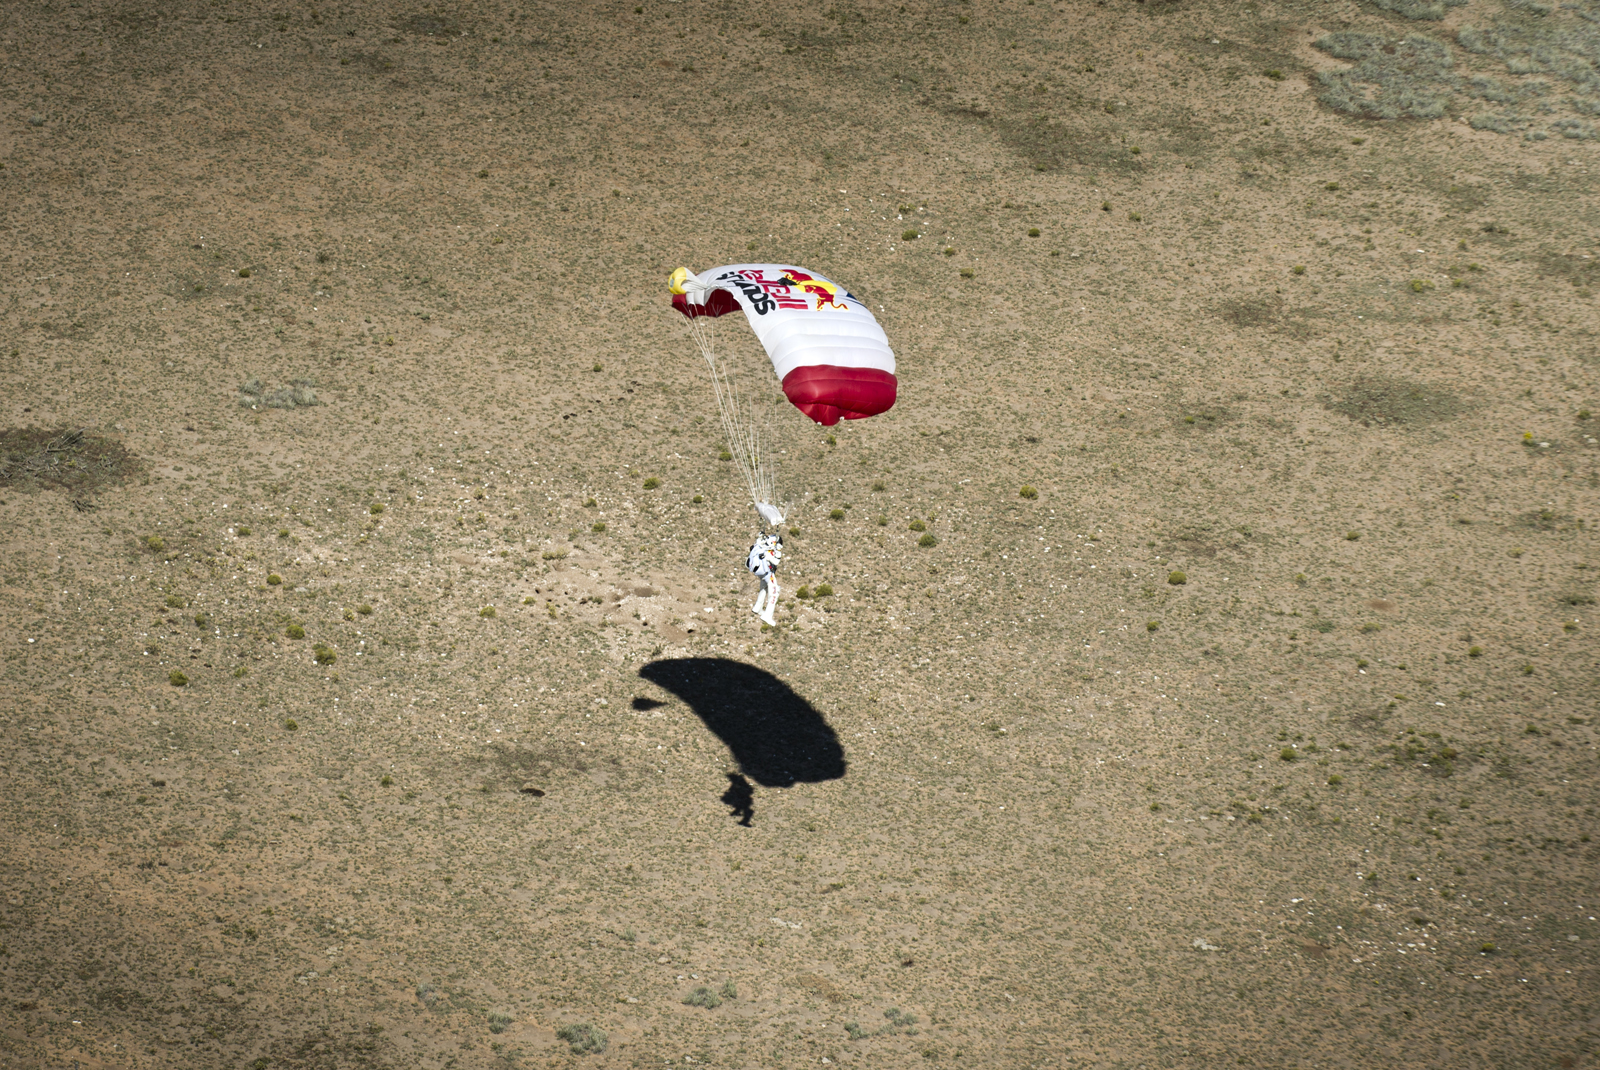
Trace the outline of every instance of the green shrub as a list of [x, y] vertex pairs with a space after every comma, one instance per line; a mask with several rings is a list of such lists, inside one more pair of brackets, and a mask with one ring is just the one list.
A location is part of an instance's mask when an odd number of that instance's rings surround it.
[[370, 514], [374, 516], [381, 515], [385, 510], [384, 504], [380, 503], [372, 503], [369, 507]]
[[557, 1038], [566, 1041], [574, 1054], [599, 1053], [606, 1050], [608, 1038], [604, 1030], [587, 1023], [576, 1023], [561, 1027], [556, 1032]]
[[931, 547], [936, 545], [938, 540], [931, 532], [922, 535], [918, 540], [917, 545], [926, 548]]
[[479, 617], [487, 619], [494, 619], [497, 614], [495, 606], [490, 605], [482, 607], [479, 611]]
[[144, 538], [143, 542], [148, 549], [158, 553], [164, 551], [165, 547], [165, 543], [163, 538], [157, 535], [151, 535]]
[[1037, 499], [1038, 495], [1037, 489], [1030, 485], [1023, 485], [1019, 491], [1019, 496], [1024, 499], [1031, 500]]
[[317, 664], [326, 666], [335, 663], [337, 659], [337, 654], [332, 648], [322, 643], [317, 643], [313, 648], [315, 660]]
[[1186, 574], [1182, 571], [1178, 570], [1174, 570], [1169, 573], [1167, 582], [1172, 585], [1181, 585], [1186, 584], [1187, 580]]
[[306, 633], [304, 627], [298, 623], [292, 623], [286, 627], [285, 632], [286, 637], [296, 640], [300, 640], [306, 638]]
[[296, 721], [292, 718], [285, 721], [283, 727], [288, 731], [296, 731], [299, 727]]
[[607, 529], [606, 523], [602, 521], [596, 521], [591, 528], [592, 533], [597, 534], [604, 533]]
[[174, 670], [169, 673], [169, 683], [175, 687], [182, 687], [188, 685], [189, 679], [182, 671]]
[[282, 584], [282, 577], [275, 573], [270, 573], [266, 579], [266, 584], [270, 586], [276, 586]]
[[647, 490], [651, 490], [659, 488], [662, 484], [660, 479], [656, 477], [648, 477], [643, 484], [643, 488]]
[[1294, 275], [1299, 276], [1304, 275], [1306, 271], [1305, 265], [1295, 265], [1291, 270]]
[[913, 519], [908, 524], [909, 530], [919, 532], [926, 530], [926, 525], [921, 519]]
[[1295, 748], [1291, 747], [1286, 747], [1280, 750], [1279, 756], [1280, 760], [1287, 762], [1292, 762], [1298, 759], [1299, 755]]
[[386, 774], [380, 778], [380, 786], [387, 787], [392, 786], [394, 782], [392, 776]]
[[1477, 645], [1469, 647], [1468, 656], [1474, 658], [1481, 657], [1483, 653], [1482, 647]]
[[193, 621], [196, 626], [203, 629], [211, 625], [212, 619], [209, 613], [201, 612], [194, 616]]
[[802, 585], [796, 592], [795, 597], [801, 599], [810, 599], [812, 596], [811, 588], [807, 585]]
[[1147, 632], [1153, 632], [1159, 629], [1160, 625], [1160, 622], [1156, 620], [1151, 620], [1146, 623]]
[[490, 1032], [494, 1034], [502, 1034], [513, 1021], [511, 1017], [503, 1013], [495, 1012], [488, 1015], [487, 1019]]
[[840, 508], [834, 508], [829, 514], [829, 518], [833, 520], [841, 520], [845, 518], [846, 514], [844, 510]]
[[700, 1007], [707, 1009], [713, 1009], [721, 1005], [722, 1001], [720, 997], [707, 986], [697, 986], [681, 1001], [686, 1005]]
[[919, 236], [919, 232], [914, 229], [907, 229], [902, 232], [902, 240], [908, 241], [917, 239]]
[[1028, 236], [1035, 238], [1039, 237], [1041, 233], [1040, 229], [1036, 227], [1028, 229]]
[[824, 583], [818, 585], [814, 590], [815, 597], [826, 597], [834, 595], [834, 591], [830, 584]]
[[373, 607], [369, 604], [364, 603], [356, 607], [356, 612], [361, 615], [366, 616], [373, 614]]

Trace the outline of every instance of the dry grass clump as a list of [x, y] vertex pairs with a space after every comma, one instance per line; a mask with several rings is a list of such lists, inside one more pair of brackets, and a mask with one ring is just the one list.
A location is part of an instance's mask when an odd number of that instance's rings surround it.
[[316, 394], [313, 381], [306, 379], [295, 379], [288, 384], [268, 390], [259, 378], [252, 378], [239, 386], [237, 399], [239, 406], [255, 410], [263, 408], [293, 409], [321, 404]]

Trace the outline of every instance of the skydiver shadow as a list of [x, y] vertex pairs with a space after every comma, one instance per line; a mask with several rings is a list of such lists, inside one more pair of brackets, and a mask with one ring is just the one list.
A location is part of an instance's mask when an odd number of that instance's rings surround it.
[[728, 774], [729, 786], [726, 792], [721, 796], [721, 801], [730, 808], [732, 815], [740, 818], [739, 824], [746, 827], [751, 827], [754, 813], [754, 791], [748, 780], [740, 774]]
[[767, 788], [786, 788], [800, 782], [815, 783], [844, 777], [847, 765], [841, 743], [820, 712], [777, 677], [755, 666], [724, 658], [682, 658], [651, 662], [639, 669], [639, 675], [684, 700], [707, 727], [727, 745], [742, 775], [730, 775], [731, 785], [722, 799], [747, 826], [753, 817], [753, 791], [748, 780]]

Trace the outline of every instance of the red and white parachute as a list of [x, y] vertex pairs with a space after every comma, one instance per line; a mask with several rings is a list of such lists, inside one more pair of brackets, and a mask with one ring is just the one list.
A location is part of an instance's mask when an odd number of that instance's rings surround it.
[[797, 267], [774, 264], [741, 264], [715, 268], [695, 276], [681, 267], [670, 278], [673, 307], [690, 319], [719, 316], [741, 309], [767, 352], [786, 396], [797, 408], [818, 423], [830, 426], [842, 419], [861, 419], [887, 411], [896, 399], [895, 359], [885, 334], [865, 304], [823, 276]]
[[782, 523], [782, 511], [776, 506], [770, 425], [759, 405], [752, 404], [755, 391], [748, 382], [742, 389], [717, 355], [712, 320], [741, 309], [770, 360], [785, 396], [797, 409], [821, 425], [832, 426], [842, 419], [863, 419], [889, 410], [896, 400], [895, 358], [883, 331], [865, 303], [818, 273], [783, 264], [739, 264], [714, 268], [697, 275], [680, 266], [669, 279], [673, 307], [685, 316], [711, 372], [728, 445], [744, 476], [758, 512], [771, 524]]

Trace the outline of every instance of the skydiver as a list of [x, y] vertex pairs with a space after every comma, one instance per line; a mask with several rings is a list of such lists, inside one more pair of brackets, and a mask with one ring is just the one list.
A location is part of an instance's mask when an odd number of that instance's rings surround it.
[[770, 534], [763, 532], [756, 540], [749, 552], [747, 559], [747, 569], [760, 579], [761, 588], [752, 610], [768, 626], [777, 626], [773, 615], [779, 598], [779, 586], [776, 580], [776, 575], [782, 559], [782, 534]]

